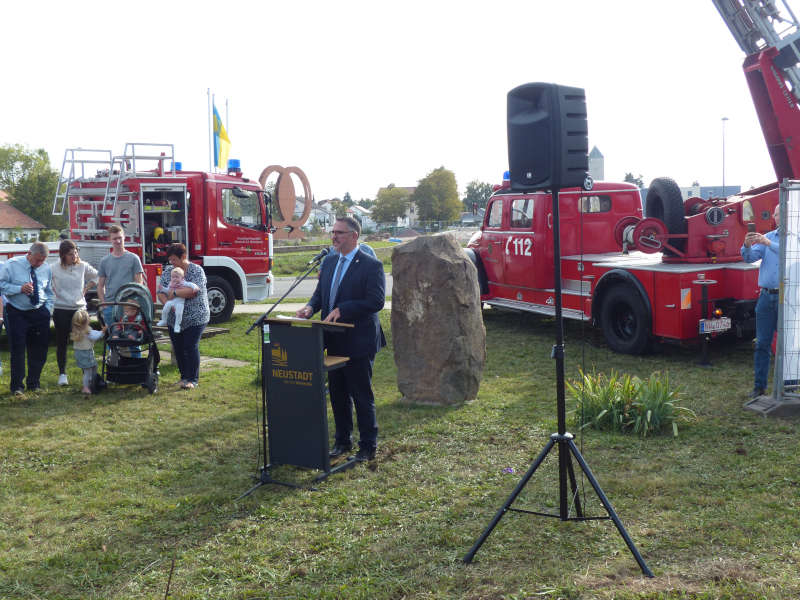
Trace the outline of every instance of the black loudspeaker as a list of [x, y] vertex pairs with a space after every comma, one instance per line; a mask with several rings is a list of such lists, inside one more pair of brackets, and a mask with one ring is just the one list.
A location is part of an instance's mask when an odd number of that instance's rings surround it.
[[588, 131], [585, 93], [583, 89], [547, 83], [528, 83], [509, 91], [507, 99], [507, 131], [511, 188], [522, 191], [574, 187], [583, 187], [588, 171]]

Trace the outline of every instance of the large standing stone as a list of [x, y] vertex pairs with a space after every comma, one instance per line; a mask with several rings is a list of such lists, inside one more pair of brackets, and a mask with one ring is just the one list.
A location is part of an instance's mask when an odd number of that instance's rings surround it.
[[395, 362], [397, 366], [398, 388], [407, 401], [432, 404], [454, 404], [476, 398], [485, 362], [485, 329], [482, 318], [477, 271], [451, 233], [421, 237], [395, 248], [392, 255], [392, 275], [393, 279], [391, 323]]

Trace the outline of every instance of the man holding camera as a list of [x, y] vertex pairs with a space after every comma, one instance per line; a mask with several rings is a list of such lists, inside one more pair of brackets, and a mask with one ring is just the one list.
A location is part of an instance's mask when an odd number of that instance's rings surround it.
[[765, 234], [749, 231], [746, 235], [741, 251], [743, 261], [750, 263], [761, 260], [758, 283], [760, 291], [755, 310], [756, 318], [756, 339], [754, 355], [754, 387], [750, 395], [750, 399], [766, 394], [772, 340], [777, 328], [779, 289], [780, 242], [779, 231], [780, 223], [779, 204], [774, 209], [773, 215], [776, 225], [775, 229]]

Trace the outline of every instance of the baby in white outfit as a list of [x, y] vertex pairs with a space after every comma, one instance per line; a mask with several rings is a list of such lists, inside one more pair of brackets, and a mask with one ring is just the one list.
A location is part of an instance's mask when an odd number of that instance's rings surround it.
[[[175, 317], [174, 332], [180, 333], [185, 299], [176, 295], [174, 298], [166, 302], [162, 309], [161, 320], [156, 324], [159, 326], [166, 326], [169, 313], [174, 309]], [[171, 290], [176, 290], [182, 288], [190, 288], [194, 290], [200, 290], [196, 284], [185, 280], [185, 274], [182, 268], [178, 267], [174, 267], [170, 274], [170, 282], [168, 286], [164, 287], [160, 290], [163, 293], [167, 293]]]

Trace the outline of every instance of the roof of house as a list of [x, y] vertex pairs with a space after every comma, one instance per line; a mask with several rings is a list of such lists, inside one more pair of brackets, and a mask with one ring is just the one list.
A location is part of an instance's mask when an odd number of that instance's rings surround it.
[[12, 229], [18, 227], [24, 229], [45, 229], [44, 225], [20, 211], [7, 202], [0, 202], [0, 229]]

